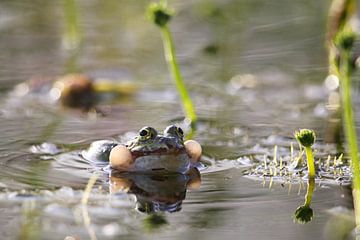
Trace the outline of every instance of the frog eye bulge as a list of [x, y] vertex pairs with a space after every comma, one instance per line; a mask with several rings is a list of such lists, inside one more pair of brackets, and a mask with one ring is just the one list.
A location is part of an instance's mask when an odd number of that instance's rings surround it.
[[144, 137], [148, 135], [149, 131], [146, 129], [144, 129], [140, 131], [139, 134], [141, 137]]
[[184, 134], [183, 130], [179, 127], [178, 126], [177, 131], [180, 137], [183, 137], [184, 135]]
[[150, 127], [143, 127], [139, 132], [140, 140], [144, 140], [153, 139], [157, 136], [157, 133], [155, 129]]
[[164, 135], [170, 136], [183, 138], [184, 134], [183, 130], [179, 127], [178, 127], [175, 125], [170, 125], [172, 126], [168, 126], [164, 131]]

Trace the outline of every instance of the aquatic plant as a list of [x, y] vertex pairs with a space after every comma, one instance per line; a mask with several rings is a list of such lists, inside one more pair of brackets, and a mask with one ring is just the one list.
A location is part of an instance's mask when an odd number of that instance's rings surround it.
[[307, 223], [311, 221], [313, 217], [313, 209], [306, 205], [302, 205], [297, 208], [294, 215], [294, 218], [297, 223], [303, 224]]
[[169, 71], [170, 71], [175, 81], [175, 84], [180, 95], [186, 117], [190, 120], [193, 127], [195, 125], [197, 118], [196, 112], [195, 111], [189, 94], [184, 83], [177, 61], [174, 42], [171, 33], [169, 29], [168, 24], [171, 19], [173, 15], [173, 11], [167, 5], [166, 1], [162, 1], [159, 3], [151, 3], [148, 8], [148, 15], [151, 20], [156, 25], [161, 29], [162, 37], [163, 41], [165, 58], [168, 64]]
[[146, 230], [150, 232], [154, 231], [167, 224], [168, 224], [168, 222], [163, 214], [159, 213], [152, 213], [144, 219], [144, 226]]
[[83, 196], [81, 200], [81, 204], [82, 208], [81, 209], [83, 220], [84, 225], [87, 230], [88, 233], [91, 240], [97, 240], [96, 234], [94, 229], [91, 226], [91, 221], [88, 210], [88, 200], [90, 196], [91, 191], [97, 180], [98, 176], [97, 172], [96, 174], [95, 172], [89, 179], [86, 187], [84, 191]]
[[333, 40], [339, 35], [348, 24], [350, 20], [354, 15], [356, 8], [355, 0], [333, 0], [330, 7], [327, 26], [327, 34], [326, 45], [328, 49], [329, 69], [329, 74], [333, 74], [337, 75], [339, 74], [338, 63], [338, 50]]
[[342, 138], [342, 118], [341, 99], [338, 86], [339, 86], [339, 50], [335, 44], [335, 40], [341, 31], [342, 32], [351, 20], [356, 11], [356, 5], [354, 0], [333, 0], [329, 10], [327, 25], [326, 47], [328, 52], [329, 73], [325, 81], [334, 83], [329, 90], [328, 103], [329, 115], [325, 138], [325, 141], [329, 142], [336, 143], [339, 152], [344, 152], [344, 148]]
[[353, 190], [354, 204], [356, 216], [356, 223], [358, 227], [360, 224], [360, 173], [358, 151], [357, 135], [354, 120], [352, 104], [351, 89], [351, 77], [353, 70], [351, 50], [355, 39], [355, 33], [351, 29], [347, 29], [338, 34], [335, 40], [335, 43], [338, 48], [340, 52], [339, 67], [339, 75], [341, 90], [341, 94], [343, 117], [346, 138], [348, 146], [348, 150], [351, 158], [352, 163], [353, 177]]
[[21, 210], [22, 215], [21, 218], [21, 224], [19, 234], [16, 239], [40, 239], [41, 228], [41, 224], [40, 217], [42, 213], [40, 209], [38, 209], [36, 205], [36, 201], [32, 200], [27, 200], [23, 202]]
[[[264, 188], [267, 182], [270, 190], [273, 184], [280, 181], [281, 185], [288, 184], [290, 190], [293, 183], [299, 183], [299, 190], [302, 185], [304, 176], [309, 174], [304, 170], [305, 164], [304, 160], [305, 150], [301, 147], [300, 151], [294, 152], [293, 144], [291, 144], [288, 153], [277, 154], [277, 146], [274, 147], [274, 152], [273, 156], [265, 155], [252, 155], [253, 165], [250, 169], [243, 172], [244, 174], [255, 178], [262, 179]], [[346, 185], [350, 183], [352, 175], [351, 170], [346, 162], [343, 161], [343, 154], [333, 156], [329, 155], [318, 158], [316, 164], [319, 170], [315, 177], [317, 177], [322, 180], [333, 182], [337, 184]]]
[[[351, 87], [351, 77], [355, 67], [353, 63], [352, 49], [356, 39], [356, 35], [350, 22], [350, 20], [354, 15], [356, 8], [356, 4], [355, 0], [334, 0], [330, 12], [329, 24], [330, 28], [328, 32], [332, 33], [329, 38], [329, 45], [332, 46], [331, 51], [329, 51], [329, 57], [332, 58], [333, 65], [330, 65], [330, 68], [334, 68], [334, 74], [336, 74], [339, 79], [340, 84], [342, 115], [346, 140], [348, 147], [348, 151], [350, 156], [353, 175], [353, 192], [355, 215], [356, 225], [360, 227], [360, 172], [357, 137], [352, 104]], [[333, 51], [337, 53], [332, 55], [331, 55]]]
[[309, 178], [314, 178], [315, 176], [315, 167], [313, 153], [311, 147], [314, 143], [316, 138], [315, 132], [313, 130], [307, 129], [302, 129], [298, 131], [295, 131], [295, 137], [301, 146], [305, 148], [306, 153], [308, 170]]
[[63, 35], [63, 44], [65, 48], [65, 49], [72, 50], [78, 48], [81, 42], [81, 35], [79, 26], [78, 21], [78, 12], [76, 6], [76, 0], [64, 0], [65, 25], [65, 29]]
[[309, 222], [313, 219], [314, 215], [313, 210], [310, 206], [312, 199], [313, 192], [315, 187], [315, 179], [313, 178], [309, 178], [308, 181], [307, 190], [305, 198], [305, 201], [303, 205], [299, 206], [296, 210], [294, 214], [294, 221], [298, 222], [296, 223], [304, 224]]

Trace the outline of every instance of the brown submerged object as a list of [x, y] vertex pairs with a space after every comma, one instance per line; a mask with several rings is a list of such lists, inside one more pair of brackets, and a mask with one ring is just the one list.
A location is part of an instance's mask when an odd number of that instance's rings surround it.
[[73, 108], [81, 108], [88, 109], [92, 107], [96, 102], [96, 96], [93, 84], [89, 77], [83, 74], [70, 74], [62, 77], [57, 80], [53, 85], [53, 89], [58, 90], [60, 102], [65, 106]]

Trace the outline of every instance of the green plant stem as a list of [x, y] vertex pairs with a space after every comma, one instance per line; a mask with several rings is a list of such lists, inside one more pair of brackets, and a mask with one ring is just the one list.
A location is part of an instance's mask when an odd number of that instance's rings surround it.
[[78, 12], [76, 6], [76, 0], [64, 0], [65, 22], [65, 31], [63, 36], [65, 44], [66, 49], [76, 49], [79, 45], [81, 41], [81, 37], [80, 30], [78, 22]]
[[315, 178], [309, 178], [308, 181], [307, 191], [306, 193], [304, 206], [305, 206], [309, 207], [311, 203], [314, 190], [315, 186]]
[[90, 216], [88, 210], [88, 202], [90, 195], [92, 189], [95, 184], [98, 177], [98, 173], [94, 173], [89, 179], [86, 187], [84, 191], [83, 196], [81, 200], [82, 208], [82, 213], [84, 225], [88, 232], [89, 236], [91, 240], [97, 240], [96, 234], [95, 230], [91, 227], [91, 221]]
[[357, 137], [353, 114], [351, 92], [351, 74], [352, 70], [351, 63], [351, 56], [350, 51], [346, 50], [342, 50], [340, 58], [340, 77], [342, 101], [344, 124], [345, 122], [345, 132], [348, 144], [351, 160], [353, 175], [353, 192], [355, 215], [356, 225], [360, 227], [360, 174], [358, 154], [358, 150]]
[[309, 178], [315, 178], [315, 169], [313, 153], [311, 147], [305, 147], [306, 154], [307, 158], [307, 164], [308, 168]]
[[186, 116], [190, 119], [192, 124], [196, 124], [195, 123], [197, 119], [197, 116], [195, 111], [190, 97], [183, 81], [179, 67], [176, 58], [175, 48], [173, 42], [171, 34], [167, 25], [161, 27], [165, 55], [169, 70], [171, 72], [177, 88], [180, 94]]

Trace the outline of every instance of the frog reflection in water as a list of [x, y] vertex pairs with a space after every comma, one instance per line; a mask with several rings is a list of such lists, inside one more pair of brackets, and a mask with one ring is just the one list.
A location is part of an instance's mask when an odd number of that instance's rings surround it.
[[113, 141], [97, 141], [93, 143], [87, 151], [83, 152], [83, 156], [90, 161], [109, 161], [111, 168], [116, 170], [134, 172], [166, 172], [187, 173], [193, 166], [197, 164], [201, 156], [202, 149], [199, 143], [193, 140], [189, 140], [184, 142], [182, 129], [172, 124], [165, 129], [163, 135], [158, 134], [154, 128], [150, 127], [144, 127], [139, 131], [139, 135], [133, 140], [124, 145], [119, 144]]
[[141, 212], [147, 213], [160, 212], [158, 211], [175, 212], [181, 210], [182, 202], [185, 199], [187, 190], [199, 189], [201, 182], [200, 172], [195, 168], [191, 168], [187, 174], [134, 174], [123, 172], [110, 172], [110, 193], [115, 194], [124, 192], [136, 195], [136, 209]]

